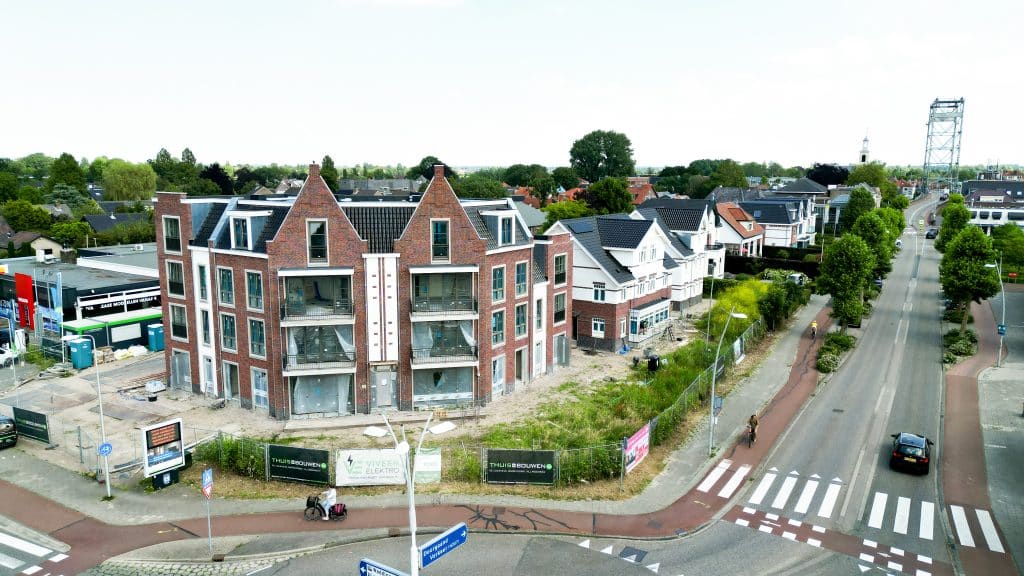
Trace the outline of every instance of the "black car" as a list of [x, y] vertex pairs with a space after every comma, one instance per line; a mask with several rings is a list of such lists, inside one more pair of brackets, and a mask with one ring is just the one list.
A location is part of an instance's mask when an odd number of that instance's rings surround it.
[[8, 417], [0, 415], [0, 447], [6, 447], [15, 445], [17, 442], [18, 436], [16, 424], [14, 420]]
[[926, 231], [925, 238], [928, 239], [933, 239], [937, 238], [938, 230], [934, 228], [931, 228]]
[[930, 466], [930, 448], [934, 443], [922, 435], [905, 432], [892, 435], [893, 443], [889, 463], [891, 470], [900, 468], [923, 474], [928, 474]]

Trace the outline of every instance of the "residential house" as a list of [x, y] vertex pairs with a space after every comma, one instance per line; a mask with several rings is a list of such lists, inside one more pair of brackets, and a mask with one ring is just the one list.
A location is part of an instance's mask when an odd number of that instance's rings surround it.
[[812, 200], [808, 198], [775, 197], [749, 201], [739, 202], [740, 206], [765, 228], [764, 244], [770, 246], [804, 248], [814, 244], [814, 223], [815, 219]]
[[510, 199], [472, 200], [457, 198], [439, 165], [422, 196], [403, 201], [336, 199], [314, 165], [297, 195], [268, 197], [193, 197], [167, 192], [157, 193], [156, 218], [168, 374], [172, 386], [239, 403], [243, 408], [261, 410], [278, 419], [318, 417], [460, 405], [481, 405], [569, 362], [568, 331], [572, 315], [573, 249], [569, 234], [532, 235]]
[[707, 200], [700, 200], [665, 198], [658, 198], [643, 202], [633, 214], [646, 219], [660, 218], [673, 235], [681, 239], [687, 248], [693, 251], [697, 259], [702, 262], [697, 282], [693, 287], [695, 293], [689, 295], [688, 302], [695, 298], [699, 300], [702, 289], [702, 278], [706, 276], [723, 277], [725, 248], [719, 241], [718, 234], [721, 225], [714, 209], [714, 204]]
[[656, 199], [658, 197], [652, 184], [648, 183], [643, 183], [635, 185], [631, 185], [627, 188], [632, 198], [632, 205], [637, 206], [648, 200]]
[[149, 222], [150, 213], [122, 212], [97, 215], [86, 215], [83, 218], [89, 225], [94, 233], [101, 233], [111, 231], [115, 226], [122, 225], [130, 225]]
[[752, 216], [736, 203], [728, 202], [723, 202], [716, 205], [716, 211], [724, 224], [719, 233], [719, 240], [726, 248], [727, 253], [750, 257], [761, 257], [765, 239], [765, 228], [755, 220]]

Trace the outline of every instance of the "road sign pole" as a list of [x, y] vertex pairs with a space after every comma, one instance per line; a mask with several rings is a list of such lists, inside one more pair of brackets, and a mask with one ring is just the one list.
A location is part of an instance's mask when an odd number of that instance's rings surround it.
[[209, 550], [212, 556], [212, 528], [211, 517], [210, 504], [210, 500], [208, 497], [207, 502], [207, 509], [208, 531], [208, 544]]
[[202, 475], [202, 490], [207, 502], [208, 544], [209, 550], [212, 556], [212, 529], [210, 501], [212, 496], [213, 482], [213, 472], [212, 468], [207, 468]]

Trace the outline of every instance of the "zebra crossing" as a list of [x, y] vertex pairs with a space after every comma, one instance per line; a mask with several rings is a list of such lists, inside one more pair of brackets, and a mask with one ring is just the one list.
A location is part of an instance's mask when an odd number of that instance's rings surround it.
[[[23, 575], [30, 576], [42, 571], [47, 563], [59, 563], [69, 557], [67, 555], [0, 530], [0, 575], [6, 576]], [[52, 565], [46, 568], [50, 570], [49, 574], [54, 574]]]

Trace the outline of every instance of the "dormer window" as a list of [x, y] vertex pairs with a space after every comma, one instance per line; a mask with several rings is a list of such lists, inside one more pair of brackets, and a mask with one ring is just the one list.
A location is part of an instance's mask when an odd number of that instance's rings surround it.
[[231, 219], [231, 245], [233, 249], [244, 250], [249, 250], [251, 245], [249, 238], [249, 232], [248, 219], [235, 217]]

